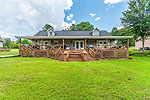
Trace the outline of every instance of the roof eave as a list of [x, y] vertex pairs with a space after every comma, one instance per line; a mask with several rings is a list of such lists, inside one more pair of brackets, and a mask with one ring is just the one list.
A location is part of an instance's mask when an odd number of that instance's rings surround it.
[[31, 40], [34, 39], [129, 39], [133, 37], [134, 36], [102, 36], [98, 37], [94, 36], [56, 36], [52, 37], [44, 36], [14, 36], [17, 38], [23, 38]]

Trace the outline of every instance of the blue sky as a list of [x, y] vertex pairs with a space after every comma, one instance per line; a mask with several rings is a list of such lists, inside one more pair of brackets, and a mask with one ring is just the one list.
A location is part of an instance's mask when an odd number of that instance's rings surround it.
[[111, 31], [113, 27], [117, 27], [121, 24], [120, 21], [120, 17], [122, 16], [122, 12], [126, 10], [127, 8], [127, 1], [129, 0], [0, 0], [0, 34], [1, 36], [6, 38], [10, 38], [14, 40], [16, 39], [15, 36], [32, 36], [42, 29], [42, 27], [46, 24], [51, 24], [55, 29], [56, 30], [61, 30], [69, 27], [73, 24], [77, 24], [84, 21], [88, 21], [96, 27], [97, 27], [102, 30], [104, 30]]
[[[76, 20], [76, 24], [77, 24], [83, 21], [88, 21], [96, 27], [97, 27], [103, 30], [111, 31], [113, 27], [118, 26], [121, 24], [120, 19], [121, 15], [122, 17], [122, 12], [126, 10], [127, 8], [127, 1], [124, 1], [113, 4], [105, 4], [103, 0], [73, 0], [73, 5], [70, 11], [66, 11], [65, 14], [66, 14], [65, 21], [67, 22], [71, 22], [67, 20], [67, 16], [69, 16], [71, 14], [75, 15], [73, 16], [73, 20]], [[90, 13], [95, 14], [96, 14], [93, 18], [92, 16], [91, 18]], [[95, 21], [95, 19], [98, 17], [100, 17], [100, 20]]]

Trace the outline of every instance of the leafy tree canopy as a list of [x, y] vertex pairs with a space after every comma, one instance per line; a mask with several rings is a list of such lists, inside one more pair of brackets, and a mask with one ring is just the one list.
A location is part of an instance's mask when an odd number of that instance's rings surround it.
[[131, 27], [132, 33], [134, 33], [134, 39], [137, 40], [142, 40], [143, 50], [143, 55], [144, 53], [144, 44], [145, 40], [149, 35], [150, 37], [150, 4], [149, 0], [130, 0], [128, 3], [129, 7], [128, 7], [127, 11], [123, 12], [123, 17], [121, 19], [122, 24], [127, 27]]
[[54, 29], [53, 26], [49, 25], [51, 24], [46, 24], [43, 28], [43, 30], [47, 31], [47, 30], [51, 28], [52, 29]]
[[90, 31], [94, 30], [94, 26], [88, 22], [82, 22], [78, 24], [77, 25], [73, 24], [72, 25], [69, 29], [65, 29], [65, 30], [76, 31]]
[[[31, 45], [32, 44], [30, 40], [24, 39], [22, 41], [21, 39], [21, 44], [25, 45], [26, 44]], [[17, 44], [19, 44], [19, 40], [17, 40]]]
[[[114, 36], [133, 36], [133, 34], [129, 27], [123, 28], [119, 30], [118, 31], [117, 27], [114, 27], [110, 33], [111, 34]], [[122, 39], [118, 41], [118, 43], [126, 45], [127, 44], [127, 40], [126, 39]], [[135, 46], [135, 42], [134, 38], [131, 38], [129, 44], [130, 42], [130, 46]]]

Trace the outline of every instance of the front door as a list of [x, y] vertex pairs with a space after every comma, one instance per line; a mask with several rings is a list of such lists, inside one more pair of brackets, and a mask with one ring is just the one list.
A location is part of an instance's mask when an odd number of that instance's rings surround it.
[[75, 41], [75, 49], [78, 50], [82, 48], [84, 48], [84, 41]]

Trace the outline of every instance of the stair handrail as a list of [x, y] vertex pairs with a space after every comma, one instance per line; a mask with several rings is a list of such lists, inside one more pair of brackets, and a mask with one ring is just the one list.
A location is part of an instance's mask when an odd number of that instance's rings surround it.
[[95, 53], [93, 49], [91, 48], [89, 48], [89, 52], [90, 56], [92, 56], [95, 60]]
[[55, 54], [55, 58], [57, 58], [61, 53], [61, 47], [60, 47], [56, 50]]
[[64, 61], [67, 61], [69, 57], [70, 53], [70, 48], [69, 47], [65, 49], [67, 50], [64, 51]]
[[81, 48], [81, 52], [80, 50], [81, 54], [81, 56], [84, 61], [87, 61], [87, 53], [85, 49]]

